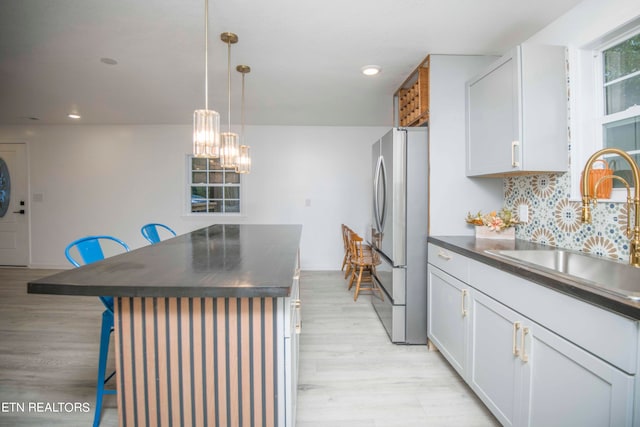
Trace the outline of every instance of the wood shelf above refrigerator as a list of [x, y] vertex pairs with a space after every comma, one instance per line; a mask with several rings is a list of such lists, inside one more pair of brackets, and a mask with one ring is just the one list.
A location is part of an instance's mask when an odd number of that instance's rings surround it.
[[394, 94], [394, 125], [403, 127], [422, 126], [427, 125], [429, 118], [429, 56], [427, 56], [413, 72], [408, 77]]

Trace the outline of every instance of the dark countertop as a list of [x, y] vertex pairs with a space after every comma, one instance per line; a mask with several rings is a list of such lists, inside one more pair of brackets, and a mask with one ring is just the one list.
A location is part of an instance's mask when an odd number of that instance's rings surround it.
[[541, 285], [569, 295], [600, 307], [640, 321], [640, 302], [612, 294], [589, 285], [577, 278], [574, 280], [547, 272], [540, 269], [496, 256], [485, 252], [487, 250], [505, 250], [514, 249], [525, 250], [529, 249], [546, 250], [552, 250], [556, 248], [516, 239], [515, 242], [511, 241], [486, 239], [476, 239], [472, 236], [429, 236], [427, 241], [480, 262], [524, 278]]
[[296, 269], [302, 225], [212, 225], [156, 244], [147, 246], [91, 264], [69, 270], [28, 283], [28, 293], [95, 296], [196, 297], [284, 297], [289, 295]]

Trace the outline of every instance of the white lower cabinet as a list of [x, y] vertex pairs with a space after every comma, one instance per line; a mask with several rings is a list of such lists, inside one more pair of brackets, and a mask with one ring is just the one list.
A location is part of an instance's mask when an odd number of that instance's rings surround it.
[[[506, 295], [503, 301], [493, 284], [501, 281], [507, 273], [495, 270], [501, 276], [479, 275], [477, 269], [470, 272], [469, 267], [474, 262], [458, 254], [447, 252], [448, 259], [442, 258], [442, 248], [430, 245], [429, 252], [428, 292], [428, 337], [496, 417], [505, 426], [547, 427], [582, 426], [639, 426], [640, 420], [634, 421], [634, 398], [635, 376], [616, 367], [613, 362], [602, 359], [540, 323], [548, 320], [544, 315], [538, 322], [509, 307], [513, 295]], [[530, 298], [524, 311], [537, 312], [537, 304], [545, 304], [545, 293], [554, 291], [542, 288], [541, 298]], [[577, 330], [587, 323], [587, 319], [573, 316], [567, 319]], [[519, 279], [512, 282], [509, 289], [517, 296]], [[588, 314], [594, 307], [584, 302]], [[492, 283], [484, 287], [480, 284], [486, 279]], [[470, 285], [461, 280], [466, 278], [475, 285]], [[629, 346], [637, 347], [637, 343], [630, 342]], [[606, 346], [607, 336], [601, 339]], [[547, 309], [557, 311], [556, 306]]]
[[278, 396], [278, 409], [279, 413], [277, 426], [282, 427], [295, 427], [296, 423], [298, 374], [299, 370], [299, 335], [301, 331], [301, 314], [299, 254], [290, 294], [287, 298], [279, 299], [279, 310], [282, 314], [283, 321], [282, 326], [282, 339], [278, 339], [278, 343], [283, 343], [283, 351], [278, 353], [280, 358], [278, 367], [280, 371], [278, 375], [279, 389], [284, 391], [283, 399]]
[[522, 377], [517, 331], [522, 325], [516, 313], [479, 292], [472, 292], [471, 297], [471, 326], [469, 360], [469, 373], [466, 379], [470, 386], [504, 426], [526, 425], [519, 423], [518, 411], [522, 393]]
[[634, 377], [619, 370], [480, 292], [471, 292], [471, 306], [472, 318], [469, 384], [504, 426], [594, 426], [630, 426], [632, 419], [632, 402]]
[[436, 268], [429, 268], [428, 275], [428, 300], [430, 304], [428, 312], [428, 334], [431, 340], [460, 375], [464, 377], [466, 369], [466, 359], [468, 335], [468, 311], [466, 307], [469, 286]]
[[523, 331], [530, 331], [524, 338], [522, 350], [528, 357], [528, 362], [523, 362], [522, 419], [522, 425], [531, 426], [594, 426], [632, 426], [634, 376], [625, 373], [531, 321], [523, 325]]

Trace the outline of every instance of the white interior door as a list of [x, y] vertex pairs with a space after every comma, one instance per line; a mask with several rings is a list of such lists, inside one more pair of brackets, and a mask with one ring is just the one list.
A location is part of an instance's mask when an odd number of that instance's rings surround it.
[[29, 246], [27, 204], [27, 169], [26, 146], [23, 142], [14, 144], [0, 144], [0, 265], [9, 266], [27, 266], [29, 259]]

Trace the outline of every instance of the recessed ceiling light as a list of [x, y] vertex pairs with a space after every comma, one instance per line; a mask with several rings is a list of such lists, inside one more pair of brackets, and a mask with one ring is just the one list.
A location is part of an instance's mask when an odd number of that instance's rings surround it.
[[373, 76], [379, 74], [381, 71], [381, 67], [377, 65], [367, 65], [363, 67], [362, 66], [361, 71], [362, 73], [367, 76]]
[[79, 114], [75, 113], [72, 113], [68, 114], [68, 117], [72, 119], [79, 119], [82, 117]]
[[116, 65], [119, 63], [114, 59], [106, 57], [102, 57], [104, 58], [100, 58], [100, 62], [101, 62], [108, 65]]

